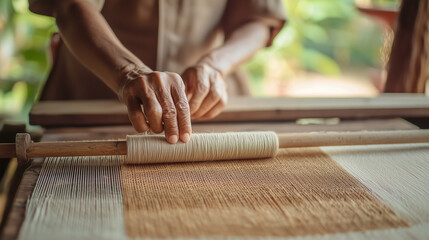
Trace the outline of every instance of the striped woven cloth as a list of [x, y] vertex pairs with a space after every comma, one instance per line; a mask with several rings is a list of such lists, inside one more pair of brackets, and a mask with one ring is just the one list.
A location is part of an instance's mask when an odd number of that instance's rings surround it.
[[276, 158], [270, 159], [145, 165], [121, 165], [120, 157], [106, 156], [102, 157], [46, 158], [36, 186], [27, 206], [25, 220], [19, 235], [19, 239], [78, 239], [203, 238], [271, 238], [344, 239], [386, 238], [395, 239], [429, 239], [429, 144], [405, 144], [399, 145], [332, 147], [281, 150]]

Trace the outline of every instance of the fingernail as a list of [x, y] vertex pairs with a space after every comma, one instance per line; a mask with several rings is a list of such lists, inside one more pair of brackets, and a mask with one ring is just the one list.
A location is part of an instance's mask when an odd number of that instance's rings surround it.
[[183, 133], [182, 140], [185, 144], [186, 143], [190, 140], [190, 134], [189, 133], [185, 133], [184, 135]]
[[173, 136], [168, 137], [168, 142], [172, 144], [173, 144], [177, 143], [178, 139], [179, 138], [175, 135], [171, 135]]

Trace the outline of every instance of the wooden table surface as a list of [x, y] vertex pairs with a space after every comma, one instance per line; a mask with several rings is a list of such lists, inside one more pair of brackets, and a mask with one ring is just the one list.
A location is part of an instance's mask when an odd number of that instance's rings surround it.
[[[400, 118], [393, 118], [391, 119], [346, 120], [340, 121], [336, 119], [318, 120], [323, 124], [316, 124], [304, 125], [293, 122], [262, 122], [264, 123], [252, 122], [220, 123], [198, 123], [193, 125], [193, 132], [217, 132], [267, 130], [279, 132], [300, 132], [323, 131], [340, 131], [381, 130], [400, 130], [419, 129], [416, 126]], [[27, 201], [35, 186], [43, 163], [43, 159], [34, 159], [29, 167], [25, 170], [11, 209], [10, 213], [4, 227], [1, 237], [1, 239], [16, 239], [19, 233], [20, 228], [25, 218], [25, 209]], [[57, 128], [47, 129], [41, 141], [87, 140], [93, 140], [125, 138], [127, 134], [135, 134], [134, 130], [129, 126], [104, 126], [102, 127], [82, 127], [78, 128], [74, 127]]]

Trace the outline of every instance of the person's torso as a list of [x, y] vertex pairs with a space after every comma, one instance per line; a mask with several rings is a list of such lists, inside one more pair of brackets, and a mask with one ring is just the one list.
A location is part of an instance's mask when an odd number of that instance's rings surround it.
[[[180, 74], [188, 67], [195, 63], [204, 55], [221, 44], [223, 39], [219, 26], [227, 0], [131, 0], [127, 1], [115, 0], [106, 0], [101, 12], [122, 44], [153, 70], [176, 72]], [[72, 54], [64, 44], [60, 44], [53, 68], [41, 98], [45, 100], [76, 99], [92, 99], [115, 98], [116, 94], [111, 90], [89, 70], [84, 67]]]

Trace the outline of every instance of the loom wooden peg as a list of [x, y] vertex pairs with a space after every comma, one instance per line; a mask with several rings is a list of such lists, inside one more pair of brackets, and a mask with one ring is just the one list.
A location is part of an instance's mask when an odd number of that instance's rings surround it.
[[16, 156], [18, 160], [18, 165], [20, 166], [24, 166], [28, 164], [27, 151], [28, 147], [30, 146], [32, 142], [30, 134], [26, 133], [19, 133], [16, 135], [15, 146]]
[[0, 143], [0, 157], [5, 158], [12, 158], [17, 157], [21, 164], [26, 163], [28, 158], [39, 157], [71, 156], [90, 156], [113, 155], [126, 155], [127, 153], [126, 140], [107, 140], [101, 141], [57, 142], [48, 142], [34, 143], [31, 139], [30, 133], [18, 133], [16, 136], [16, 143]]

